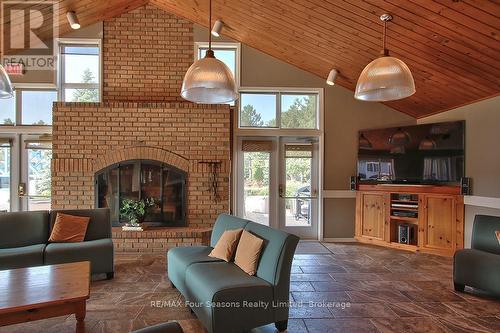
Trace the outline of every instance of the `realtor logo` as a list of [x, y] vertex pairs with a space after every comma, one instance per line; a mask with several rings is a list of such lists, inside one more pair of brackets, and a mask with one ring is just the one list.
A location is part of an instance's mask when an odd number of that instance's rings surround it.
[[56, 42], [56, 38], [58, 35], [57, 15], [58, 11], [58, 4], [56, 0], [46, 0], [22, 1], [6, 0], [1, 2], [1, 43], [2, 63], [4, 66], [10, 63], [21, 63], [26, 70], [55, 70]]

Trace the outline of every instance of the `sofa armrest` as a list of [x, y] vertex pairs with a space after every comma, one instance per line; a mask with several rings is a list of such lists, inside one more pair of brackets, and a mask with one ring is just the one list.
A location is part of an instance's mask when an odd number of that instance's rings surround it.
[[500, 217], [484, 215], [476, 215], [474, 221], [471, 246], [474, 249], [496, 254], [500, 254], [500, 245], [498, 241], [496, 236], [495, 231], [500, 231]]

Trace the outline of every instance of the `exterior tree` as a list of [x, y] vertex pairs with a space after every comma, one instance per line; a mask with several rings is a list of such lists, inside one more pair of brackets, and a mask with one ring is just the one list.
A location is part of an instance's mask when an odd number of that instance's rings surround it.
[[14, 125], [14, 123], [12, 119], [10, 118], [5, 118], [3, 124], [6, 125]]
[[[74, 93], [73, 92], [72, 101], [75, 102], [96, 102], [99, 100], [98, 91], [97, 89], [76, 89]], [[82, 83], [90, 83], [95, 82], [94, 80], [95, 78], [89, 68], [88, 68], [84, 70], [82, 77]]]
[[316, 96], [309, 96], [302, 98], [296, 98], [291, 106], [286, 111], [282, 112], [281, 116], [282, 128], [316, 128]]
[[263, 125], [264, 123], [261, 117], [261, 116], [255, 109], [252, 105], [248, 104], [243, 107], [240, 114], [241, 118], [240, 123], [244, 126], [253, 126], [258, 127]]

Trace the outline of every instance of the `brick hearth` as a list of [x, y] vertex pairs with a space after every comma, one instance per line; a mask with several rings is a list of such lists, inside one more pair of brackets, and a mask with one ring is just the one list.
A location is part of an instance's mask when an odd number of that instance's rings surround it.
[[209, 245], [211, 233], [211, 228], [155, 228], [147, 229], [141, 232], [129, 231], [124, 231], [119, 227], [113, 227], [112, 234], [114, 246], [116, 252], [139, 252], [144, 253], [159, 252], [163, 253], [170, 248], [181, 246]]

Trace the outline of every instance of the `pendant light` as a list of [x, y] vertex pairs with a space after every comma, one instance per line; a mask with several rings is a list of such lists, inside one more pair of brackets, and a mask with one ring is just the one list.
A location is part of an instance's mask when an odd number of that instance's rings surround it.
[[11, 82], [9, 77], [5, 69], [1, 64], [0, 67], [0, 97], [1, 99], [5, 99], [12, 98], [13, 96], [13, 90]]
[[408, 144], [411, 142], [411, 138], [409, 134], [405, 131], [402, 130], [402, 128], [398, 128], [396, 132], [391, 135], [389, 139], [389, 143], [396, 146], [403, 146]]
[[364, 135], [364, 133], [361, 133], [359, 137], [359, 148], [362, 149], [368, 150], [373, 148], [371, 143]]
[[387, 22], [392, 20], [391, 14], [383, 14], [380, 18], [384, 25], [383, 32], [383, 47], [382, 56], [374, 60], [365, 67], [360, 76], [357, 83], [354, 97], [359, 100], [381, 102], [403, 99], [414, 94], [415, 90], [414, 80], [410, 71], [407, 65], [399, 59], [389, 56], [389, 52], [386, 48], [386, 38]]
[[[187, 71], [184, 78], [181, 90], [181, 96], [185, 99], [194, 103], [215, 104], [221, 104], [235, 101], [238, 97], [235, 81], [233, 75], [228, 67], [221, 61], [215, 58], [213, 50], [211, 48], [211, 37], [212, 35], [209, 29], [208, 33], [209, 37], [209, 47], [206, 52], [205, 57], [194, 62]], [[211, 24], [211, 0], [209, 2], [209, 28]]]

